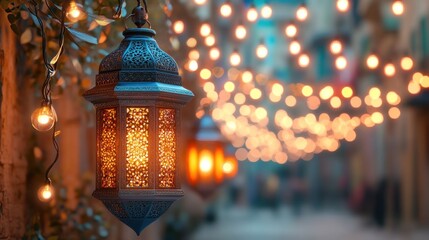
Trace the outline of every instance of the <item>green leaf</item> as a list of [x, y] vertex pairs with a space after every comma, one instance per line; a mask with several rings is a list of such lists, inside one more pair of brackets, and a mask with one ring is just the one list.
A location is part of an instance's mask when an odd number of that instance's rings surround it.
[[67, 31], [75, 38], [95, 45], [98, 44], [97, 38], [94, 37], [85, 33], [80, 32], [75, 30], [68, 27], [66, 27]]

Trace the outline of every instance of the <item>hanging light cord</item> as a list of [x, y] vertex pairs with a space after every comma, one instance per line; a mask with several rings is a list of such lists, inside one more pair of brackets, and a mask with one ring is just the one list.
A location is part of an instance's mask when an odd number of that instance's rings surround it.
[[[45, 79], [42, 86], [42, 99], [43, 97], [42, 105], [50, 107], [52, 103], [51, 93], [51, 82], [52, 78], [55, 74], [56, 70], [56, 66], [59, 59], [63, 52], [65, 27], [65, 7], [63, 6], [62, 14], [61, 19], [61, 28], [59, 38], [59, 49], [56, 55], [49, 61], [47, 53], [47, 38], [45, 30], [44, 22], [39, 15], [39, 10], [38, 3], [34, 0], [30, 0], [34, 8], [32, 11], [29, 7], [30, 13], [34, 15], [37, 20], [40, 27], [42, 40], [42, 49], [43, 61], [47, 71]], [[56, 128], [57, 122], [56, 119], [53, 127], [52, 140], [55, 151], [55, 155], [54, 160], [49, 166], [46, 171], [45, 175], [45, 179], [47, 184], [51, 184], [51, 181], [49, 177], [49, 173], [58, 160], [60, 150], [59, 145], [56, 139], [57, 133]]]

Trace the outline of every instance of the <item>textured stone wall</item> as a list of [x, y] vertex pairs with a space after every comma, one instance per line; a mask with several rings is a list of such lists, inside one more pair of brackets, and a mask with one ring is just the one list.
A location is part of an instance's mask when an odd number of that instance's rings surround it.
[[27, 115], [25, 97], [21, 98], [25, 93], [25, 87], [21, 86], [22, 82], [17, 75], [16, 63], [17, 55], [16, 36], [10, 29], [4, 10], [0, 10], [0, 52], [3, 52], [4, 59], [0, 60], [0, 86], [1, 90], [0, 99], [1, 106], [0, 119], [0, 239], [20, 239], [25, 231], [25, 221], [26, 175], [27, 163], [26, 159], [28, 136], [29, 129], [28, 128], [29, 120]]

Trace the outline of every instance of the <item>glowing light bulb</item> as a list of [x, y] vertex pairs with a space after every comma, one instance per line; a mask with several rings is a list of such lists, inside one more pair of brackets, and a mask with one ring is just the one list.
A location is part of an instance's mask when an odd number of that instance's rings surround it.
[[391, 6], [393, 14], [397, 16], [399, 16], [403, 15], [403, 14], [405, 10], [404, 3], [403, 4], [402, 0], [395, 0], [394, 2], [393, 0], [392, 6]]
[[295, 40], [291, 42], [289, 46], [289, 50], [290, 54], [294, 55], [298, 55], [301, 51], [301, 44], [297, 41]]
[[256, 56], [261, 59], [265, 59], [268, 55], [268, 50], [264, 43], [262, 42], [257, 46], [256, 51]]
[[198, 63], [197, 61], [192, 59], [192, 61], [191, 59], [188, 63], [188, 67], [189, 71], [194, 72], [198, 70], [199, 66], [198, 67]]
[[236, 38], [240, 40], [244, 39], [247, 35], [247, 31], [245, 27], [241, 24], [237, 26], [235, 30], [235, 34]]
[[184, 30], [185, 26], [183, 21], [179, 20], [178, 20], [176, 21], [175, 21], [173, 25], [173, 29], [176, 34], [180, 34], [184, 32]]
[[337, 8], [339, 12], [343, 12], [343, 13], [348, 11], [350, 6], [349, 5], [349, 0], [337, 0], [336, 5]]
[[347, 66], [348, 65], [347, 60], [344, 56], [341, 56], [337, 57], [335, 61], [335, 65], [338, 70], [344, 70]]
[[248, 21], [251, 22], [255, 22], [258, 18], [258, 11], [257, 11], [255, 6], [252, 5], [248, 10], [246, 16]]
[[394, 76], [396, 72], [396, 69], [394, 65], [395, 64], [389, 63], [387, 64], [386, 64], [384, 68], [384, 72], [387, 77], [392, 77]]
[[215, 48], [210, 49], [209, 54], [210, 58], [215, 61], [216, 59], [217, 61], [220, 57], [220, 50], [218, 48], [214, 47]]
[[44, 202], [48, 202], [53, 198], [54, 194], [54, 190], [52, 186], [48, 183], [39, 188], [37, 194], [40, 201]]
[[333, 40], [330, 44], [330, 52], [335, 55], [341, 53], [343, 49], [343, 47], [341, 41], [337, 40]]
[[287, 25], [285, 29], [285, 35], [290, 38], [292, 38], [296, 36], [298, 32], [298, 30], [295, 24], [291, 23]]
[[401, 60], [401, 66], [404, 71], [408, 71], [412, 69], [414, 64], [413, 59], [410, 57], [403, 57]]
[[52, 105], [45, 105], [37, 109], [32, 113], [31, 118], [32, 125], [36, 130], [41, 131], [49, 131], [54, 125], [57, 120], [57, 116], [55, 111]]
[[224, 164], [223, 162], [223, 166], [222, 168], [224, 173], [226, 174], [230, 174], [232, 173], [234, 169], [234, 165], [230, 162], [225, 162]]
[[198, 5], [202, 5], [206, 4], [207, 0], [194, 0], [194, 2]]
[[366, 61], [367, 66], [368, 68], [374, 70], [372, 69], [376, 69], [379, 65], [379, 61], [378, 57], [374, 54], [370, 54], [372, 55], [369, 55]]
[[298, 59], [298, 63], [300, 67], [304, 68], [308, 67], [310, 63], [310, 59], [308, 55], [306, 54], [301, 54]]
[[220, 12], [221, 16], [225, 17], [226, 18], [230, 17], [232, 14], [232, 7], [230, 2], [228, 1], [227, 1], [223, 3], [220, 8]]
[[205, 44], [210, 47], [211, 47], [216, 43], [216, 39], [214, 35], [210, 35], [206, 37], [205, 40]]
[[200, 161], [199, 166], [200, 170], [204, 173], [207, 173], [211, 171], [213, 167], [213, 160], [208, 156], [203, 156]]
[[273, 11], [270, 5], [267, 4], [263, 6], [261, 10], [261, 14], [262, 18], [267, 19], [271, 18]]
[[200, 32], [201, 36], [206, 37], [210, 35], [211, 33], [211, 26], [207, 23], [203, 23], [205, 24], [202, 24], [200, 28]]
[[82, 16], [82, 12], [78, 5], [77, 5], [75, 1], [71, 1], [68, 9], [66, 13], [67, 18], [68, 18], [72, 21], [79, 21]]
[[296, 12], [296, 19], [299, 21], [303, 22], [307, 20], [308, 16], [308, 10], [306, 6], [306, 5], [302, 4], [304, 5], [299, 6]]
[[240, 65], [241, 61], [241, 57], [239, 53], [237, 52], [239, 51], [234, 51], [230, 56], [230, 63], [232, 66], [236, 66]]

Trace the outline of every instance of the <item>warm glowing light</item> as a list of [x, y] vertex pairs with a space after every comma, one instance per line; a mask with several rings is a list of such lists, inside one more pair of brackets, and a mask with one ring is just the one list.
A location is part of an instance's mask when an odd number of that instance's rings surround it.
[[198, 70], [199, 66], [198, 67], [198, 62], [195, 60], [190, 60], [188, 63], [188, 67], [189, 71], [194, 72]]
[[297, 41], [295, 40], [291, 42], [289, 46], [289, 50], [290, 54], [295, 55], [299, 54], [301, 51], [301, 44]]
[[57, 120], [57, 117], [54, 108], [51, 106], [43, 106], [33, 111], [31, 118], [32, 125], [36, 130], [41, 131], [49, 131], [54, 125]]
[[253, 81], [253, 76], [252, 72], [248, 71], [246, 71], [242, 73], [242, 81], [245, 83], [249, 83]]
[[320, 91], [319, 95], [321, 99], [326, 100], [332, 97], [334, 93], [334, 89], [330, 86], [325, 86], [327, 87], [322, 88]]
[[348, 63], [347, 64], [347, 59], [343, 56], [338, 56], [335, 61], [335, 65], [338, 70], [344, 70], [346, 68]]
[[202, 24], [200, 28], [200, 32], [201, 36], [206, 37], [210, 35], [211, 33], [211, 26], [207, 23], [203, 23], [205, 24]]
[[399, 16], [403, 15], [403, 14], [405, 10], [404, 3], [403, 4], [402, 0], [394, 0], [391, 7], [392, 11], [394, 15]]
[[261, 98], [262, 96], [262, 92], [257, 88], [253, 88], [250, 92], [250, 96], [252, 99], [257, 100]]
[[296, 18], [297, 20], [302, 22], [307, 20], [308, 16], [308, 10], [306, 6], [304, 5], [300, 5], [302, 6], [299, 6], [296, 12]]
[[341, 92], [344, 98], [351, 98], [353, 95], [353, 89], [350, 87], [347, 86], [343, 88]]
[[297, 101], [295, 97], [291, 95], [290, 95], [286, 97], [285, 100], [285, 104], [290, 107], [292, 107], [296, 106]]
[[256, 56], [261, 59], [265, 59], [268, 55], [268, 50], [264, 43], [262, 43], [258, 45], [256, 49]]
[[270, 5], [267, 4], [263, 6], [261, 10], [261, 14], [262, 18], [267, 19], [271, 18], [273, 11]]
[[214, 35], [210, 35], [206, 37], [205, 40], [205, 44], [210, 47], [214, 45], [216, 43], [216, 39]]
[[371, 99], [376, 99], [380, 98], [381, 94], [381, 92], [379, 88], [377, 87], [372, 87], [369, 91], [369, 95]]
[[306, 54], [301, 54], [298, 59], [298, 63], [300, 67], [305, 68], [309, 66], [310, 62], [310, 57]]
[[384, 119], [383, 115], [379, 112], [375, 112], [371, 114], [371, 120], [376, 124], [381, 124], [384, 120]]
[[396, 92], [391, 91], [386, 94], [386, 99], [389, 104], [393, 105], [397, 105], [401, 102], [401, 98], [400, 97]]
[[235, 84], [233, 82], [229, 81], [227, 81], [224, 85], [224, 89], [225, 91], [230, 93], [234, 91], [235, 89]]
[[341, 53], [343, 49], [343, 46], [341, 41], [337, 40], [333, 40], [330, 44], [330, 52], [335, 55]]
[[408, 90], [410, 94], [417, 94], [421, 91], [421, 87], [419, 83], [414, 81], [410, 81], [408, 85]]
[[246, 30], [245, 26], [241, 25], [238, 25], [235, 30], [235, 35], [237, 39], [241, 40], [245, 38], [246, 38], [247, 34], [247, 30]]
[[213, 157], [210, 151], [206, 150], [202, 150], [200, 154], [201, 155], [199, 164], [199, 168], [201, 172], [206, 173], [206, 174], [211, 172], [213, 168]]
[[194, 2], [198, 5], [202, 5], [206, 4], [207, 0], [194, 0]]
[[420, 83], [421, 87], [425, 88], [429, 88], [429, 76], [422, 76], [418, 82]]
[[349, 0], [337, 0], [336, 5], [337, 8], [339, 12], [347, 12], [349, 9]]
[[194, 38], [189, 38], [186, 43], [189, 48], [194, 48], [197, 44], [197, 40]]
[[222, 166], [223, 171], [225, 174], [229, 174], [233, 172], [234, 171], [234, 167], [232, 163], [230, 162], [227, 162], [223, 163], [223, 168]]
[[301, 91], [303, 95], [303, 96], [308, 97], [312, 95], [313, 93], [313, 88], [311, 86], [307, 85], [306, 85], [302, 87]]
[[410, 57], [403, 57], [401, 60], [401, 66], [404, 71], [408, 71], [412, 69], [414, 64], [413, 59]]
[[38, 191], [38, 197], [40, 201], [44, 202], [48, 202], [53, 198], [54, 194], [54, 190], [52, 186], [48, 183], [40, 187]]
[[200, 77], [205, 80], [207, 80], [211, 78], [212, 74], [210, 70], [205, 68], [206, 69], [202, 69], [200, 72]]
[[234, 51], [230, 56], [230, 63], [232, 66], [236, 66], [240, 65], [241, 61], [241, 57], [239, 53], [237, 52], [239, 51]]
[[221, 16], [225, 17], [226, 18], [230, 17], [232, 13], [232, 7], [230, 2], [228, 1], [227, 1], [223, 3], [220, 8], [220, 12]]
[[191, 50], [188, 55], [189, 59], [196, 60], [198, 60], [200, 58], [200, 54], [198, 50], [194, 49], [195, 50]]
[[274, 83], [271, 89], [272, 94], [276, 95], [277, 96], [281, 96], [283, 94], [284, 90], [283, 86], [282, 85], [278, 83]]
[[385, 65], [384, 70], [384, 74], [388, 77], [392, 77], [394, 76], [396, 72], [396, 69], [394, 65], [395, 64], [389, 63]]
[[336, 96], [335, 96], [331, 98], [330, 101], [331, 106], [336, 109], [341, 107], [341, 105], [342, 103], [340, 98]]
[[248, 10], [246, 16], [248, 21], [251, 22], [255, 22], [258, 18], [258, 12], [256, 8], [254, 7], [256, 6], [251, 6]]
[[290, 38], [294, 38], [297, 34], [298, 33], [298, 29], [295, 24], [291, 23], [287, 25], [285, 29], [285, 35]]
[[184, 32], [184, 30], [185, 26], [183, 21], [179, 20], [178, 20], [176, 21], [175, 21], [173, 25], [173, 29], [176, 34], [180, 34]]
[[400, 109], [396, 107], [393, 107], [389, 109], [388, 114], [391, 119], [397, 119], [399, 118], [401, 114]]
[[362, 104], [362, 100], [357, 96], [355, 96], [350, 99], [350, 103], [353, 108], [359, 108]]
[[70, 3], [69, 7], [67, 11], [66, 15], [71, 21], [75, 21], [79, 20], [82, 14], [82, 12], [78, 5], [77, 5], [75, 1], [72, 0]]
[[378, 55], [372, 54], [370, 55], [369, 55], [366, 61], [367, 66], [368, 68], [374, 70], [372, 69], [376, 69], [379, 65], [379, 60], [377, 56]]
[[210, 49], [209, 53], [210, 59], [212, 59], [214, 61], [219, 59], [220, 57], [220, 50], [218, 48], [214, 47], [215, 48]]

